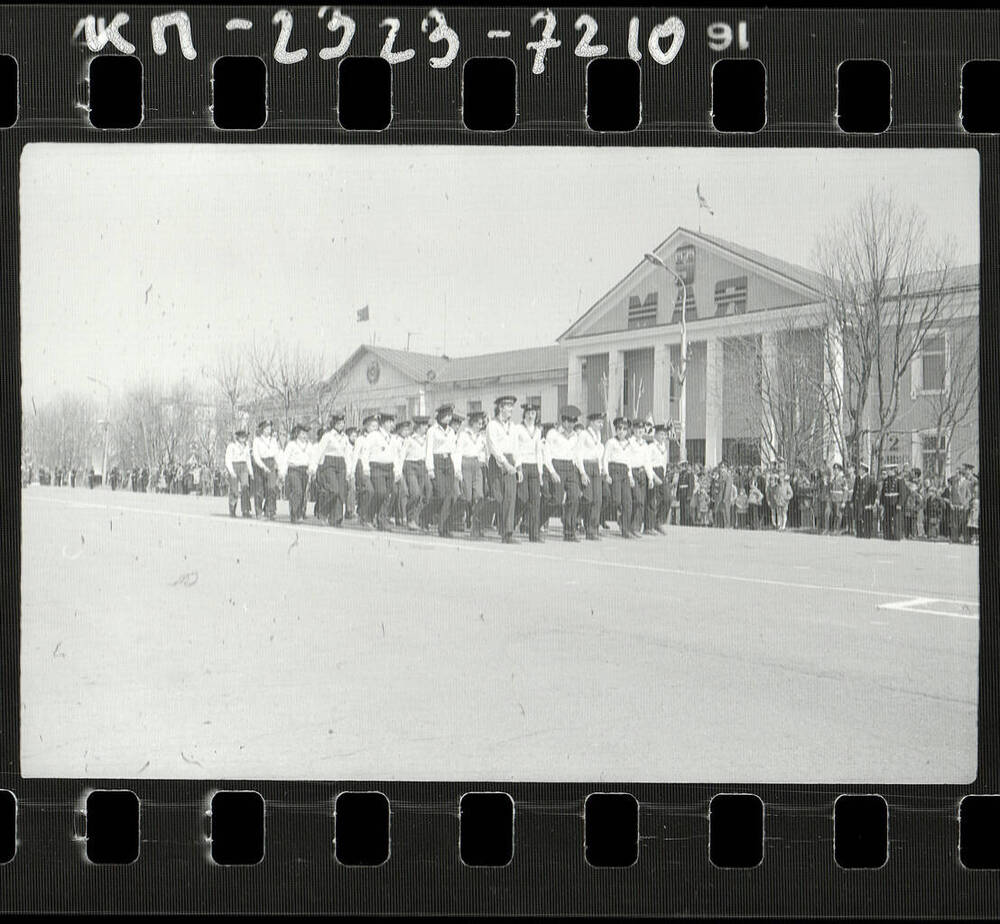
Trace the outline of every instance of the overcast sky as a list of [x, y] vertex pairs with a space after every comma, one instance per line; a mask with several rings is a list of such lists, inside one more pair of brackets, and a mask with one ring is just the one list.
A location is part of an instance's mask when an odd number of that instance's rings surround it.
[[[31, 144], [21, 160], [21, 343], [24, 400], [44, 400], [63, 390], [104, 396], [87, 376], [98, 377], [116, 391], [138, 378], [196, 377], [220, 350], [274, 337], [322, 351], [330, 371], [362, 341], [403, 348], [410, 331], [412, 350], [459, 355], [549, 343], [678, 225], [698, 229], [697, 182], [716, 215], [702, 214], [702, 230], [810, 267], [816, 235], [872, 185], [893, 190], [900, 204], [923, 208], [935, 233], [951, 239], [957, 263], [979, 262], [978, 157], [973, 151], [626, 149], [357, 146]], [[356, 310], [369, 304], [371, 323], [356, 324]]]

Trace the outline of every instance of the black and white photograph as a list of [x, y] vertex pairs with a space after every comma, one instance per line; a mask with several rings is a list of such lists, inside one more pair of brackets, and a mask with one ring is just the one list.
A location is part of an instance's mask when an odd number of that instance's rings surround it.
[[20, 159], [21, 552], [20, 767], [23, 777], [190, 779], [969, 783], [977, 777], [980, 493], [980, 160], [973, 149], [887, 149], [29, 143]]

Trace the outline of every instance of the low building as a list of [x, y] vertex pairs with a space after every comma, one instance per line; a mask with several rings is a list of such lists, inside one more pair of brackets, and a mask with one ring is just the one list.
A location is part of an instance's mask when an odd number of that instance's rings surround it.
[[419, 414], [433, 415], [435, 408], [446, 402], [452, 403], [463, 416], [474, 410], [491, 411], [496, 396], [507, 393], [515, 394], [520, 402], [531, 401], [540, 405], [543, 419], [554, 419], [559, 407], [567, 401], [567, 352], [562, 346], [555, 345], [462, 357], [452, 357], [363, 345], [358, 347], [333, 375], [328, 384], [337, 406], [344, 409], [351, 422], [356, 423], [370, 413], [393, 412], [399, 417], [411, 418]]

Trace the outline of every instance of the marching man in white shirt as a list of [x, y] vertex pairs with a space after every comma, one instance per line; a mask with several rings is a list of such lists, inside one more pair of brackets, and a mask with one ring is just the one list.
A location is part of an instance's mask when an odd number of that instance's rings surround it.
[[449, 402], [438, 407], [435, 414], [435, 421], [429, 428], [426, 439], [425, 461], [428, 477], [431, 481], [433, 494], [433, 505], [439, 517], [438, 524], [438, 532], [441, 537], [449, 537], [449, 521], [454, 498], [455, 484], [454, 454], [456, 446], [456, 434], [450, 425], [454, 408]]
[[513, 407], [517, 400], [515, 396], [505, 395], [497, 398], [495, 402], [495, 415], [487, 424], [486, 439], [489, 456], [488, 470], [491, 496], [498, 504], [497, 523], [502, 543], [514, 545], [514, 512], [518, 485], [523, 479], [523, 475], [517, 466], [515, 454], [516, 448], [514, 429], [511, 417]]
[[612, 505], [617, 514], [622, 538], [632, 538], [632, 493], [634, 482], [629, 455], [629, 421], [623, 417], [617, 417], [613, 423], [615, 434], [605, 444], [601, 471], [605, 481], [611, 487]]
[[589, 482], [583, 485], [581, 500], [583, 509], [586, 538], [592, 541], [598, 541], [605, 484], [601, 471], [604, 449], [602, 438], [603, 423], [605, 416], [602, 412], [588, 413], [588, 425], [577, 437], [578, 454]]
[[485, 415], [483, 411], [471, 411], [466, 424], [458, 432], [453, 462], [460, 487], [460, 501], [463, 508], [469, 512], [471, 521], [470, 538], [475, 539], [483, 539], [483, 526], [482, 517], [485, 492], [483, 482], [482, 463], [485, 452], [485, 434], [483, 426]]
[[647, 491], [654, 483], [659, 483], [652, 468], [649, 449], [646, 439], [646, 422], [637, 419], [632, 422], [632, 432], [627, 445], [627, 454], [633, 477], [631, 533], [636, 536], [642, 535], [642, 528], [645, 511]]
[[517, 488], [517, 507], [515, 519], [523, 523], [522, 530], [526, 528], [529, 542], [542, 542], [540, 528], [541, 479], [544, 463], [542, 449], [541, 433], [537, 420], [540, 409], [537, 405], [526, 403], [522, 405], [522, 422], [514, 428], [515, 440], [515, 465], [522, 471], [522, 479]]
[[379, 428], [378, 415], [367, 415], [362, 422], [362, 428], [355, 441], [355, 473], [358, 519], [361, 526], [368, 530], [372, 529], [373, 503], [374, 490], [368, 460], [368, 443]]
[[333, 413], [330, 418], [328, 429], [318, 443], [316, 450], [318, 505], [329, 526], [342, 527], [345, 508], [347, 500], [347, 480], [353, 464], [353, 451], [349, 439], [344, 431], [345, 415], [341, 413]]
[[421, 516], [429, 495], [429, 485], [426, 466], [426, 441], [429, 418], [424, 416], [414, 416], [413, 421], [413, 433], [404, 438], [401, 452], [403, 476], [399, 486], [401, 512], [407, 529], [414, 531], [420, 529], [426, 530], [426, 524], [422, 522]]
[[395, 472], [394, 467], [398, 459], [398, 440], [394, 437], [395, 417], [390, 413], [384, 413], [378, 417], [378, 427], [373, 429], [366, 437], [363, 452], [361, 456], [364, 474], [370, 479], [373, 490], [371, 514], [375, 521], [376, 528], [382, 531], [390, 531], [389, 516], [392, 507], [395, 482]]
[[561, 502], [564, 541], [577, 542], [576, 527], [581, 485], [589, 485], [589, 477], [579, 456], [577, 445], [577, 435], [573, 428], [581, 413], [577, 406], [567, 405], [560, 410], [560, 426], [551, 430], [546, 438], [552, 459], [552, 463], [561, 481], [561, 491], [557, 482], [555, 502]]
[[254, 440], [252, 446], [252, 457], [255, 468], [254, 475], [256, 517], [260, 517], [262, 513], [269, 519], [273, 520], [276, 516], [278, 467], [280, 452], [280, 447], [274, 435], [273, 420], [262, 420], [258, 426], [258, 435]]
[[252, 518], [250, 491], [253, 477], [251, 453], [248, 443], [248, 433], [244, 428], [235, 432], [234, 439], [227, 446], [225, 457], [225, 467], [229, 475], [229, 511], [231, 518], [236, 516], [237, 498], [240, 502], [242, 517]]
[[299, 423], [292, 426], [291, 437], [282, 453], [278, 455], [279, 469], [286, 483], [291, 523], [296, 523], [304, 520], [306, 511], [307, 491], [308, 480], [310, 472], [315, 470], [315, 452], [308, 439], [309, 433], [307, 428]]

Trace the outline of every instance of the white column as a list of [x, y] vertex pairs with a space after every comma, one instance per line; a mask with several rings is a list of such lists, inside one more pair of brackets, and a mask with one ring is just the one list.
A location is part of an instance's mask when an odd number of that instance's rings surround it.
[[654, 362], [652, 411], [656, 423], [664, 423], [670, 416], [669, 394], [671, 373], [670, 368], [670, 345], [657, 342], [654, 346]]
[[418, 392], [418, 415], [423, 416], [427, 415], [426, 406], [426, 391], [424, 388], [420, 388]]
[[763, 331], [761, 337], [762, 390], [761, 401], [761, 409], [762, 415], [761, 426], [762, 432], [761, 451], [763, 460], [767, 462], [774, 462], [775, 453], [772, 447], [775, 440], [775, 427], [772, 410], [768, 398], [768, 382], [775, 374], [777, 364], [779, 360], [777, 338], [775, 332]]
[[567, 398], [568, 404], [580, 407], [584, 404], [584, 391], [582, 357], [571, 353], [568, 358], [568, 369]]
[[843, 422], [841, 409], [839, 414], [832, 413], [835, 408], [842, 408], [844, 389], [844, 350], [843, 341], [837, 332], [827, 327], [823, 339], [824, 358], [823, 369], [823, 384], [827, 399], [827, 407], [830, 412], [824, 416], [824, 455], [830, 463], [837, 462], [843, 463], [840, 446]]
[[608, 372], [609, 388], [607, 413], [610, 420], [623, 413], [622, 403], [624, 376], [624, 354], [622, 350], [611, 349], [608, 353]]
[[722, 451], [721, 410], [723, 352], [722, 341], [716, 337], [706, 341], [705, 425], [705, 461], [707, 466], [712, 466], [720, 462]]

